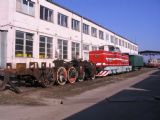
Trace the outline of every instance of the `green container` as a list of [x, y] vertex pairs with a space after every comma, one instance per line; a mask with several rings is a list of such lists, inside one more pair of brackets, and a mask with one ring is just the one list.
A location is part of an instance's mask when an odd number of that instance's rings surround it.
[[144, 61], [143, 56], [139, 55], [129, 55], [129, 62], [133, 69], [134, 70], [136, 70], [142, 68], [144, 65]]

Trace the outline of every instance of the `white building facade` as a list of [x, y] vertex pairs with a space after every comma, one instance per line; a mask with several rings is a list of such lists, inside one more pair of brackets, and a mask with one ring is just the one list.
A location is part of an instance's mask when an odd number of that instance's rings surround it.
[[125, 53], [134, 54], [138, 54], [138, 45], [117, 34], [94, 22], [78, 14], [55, 3], [50, 2], [46, 0], [1, 0], [0, 3], [0, 64], [0, 68], [4, 68], [7, 63], [13, 63], [14, 67], [18, 63], [43, 62], [52, 63], [54, 59], [58, 59], [71, 60], [75, 58], [81, 58], [86, 60], [90, 59], [88, 57], [89, 51], [94, 50], [98, 50], [101, 46], [112, 45], [120, 48], [121, 52]]

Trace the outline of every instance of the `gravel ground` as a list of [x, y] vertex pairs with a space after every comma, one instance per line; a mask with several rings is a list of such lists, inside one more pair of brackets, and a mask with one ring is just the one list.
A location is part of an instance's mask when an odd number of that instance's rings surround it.
[[133, 72], [116, 75], [112, 76], [108, 76], [103, 78], [98, 78], [94, 80], [89, 80], [81, 82], [78, 82], [74, 84], [67, 84], [63, 86], [55, 86], [48, 88], [44, 89], [42, 88], [24, 87], [20, 87], [21, 90], [24, 91], [23, 93], [19, 94], [14, 93], [14, 92], [9, 90], [1, 91], [0, 94], [0, 105], [29, 105], [34, 106], [32, 105], [38, 106], [43, 105], [47, 105], [54, 100], [55, 102], [58, 101], [58, 102], [61, 100], [71, 96], [78, 95], [86, 91], [93, 89], [113, 83], [118, 82], [124, 80], [126, 80], [126, 78], [130, 78], [135, 77], [138, 75], [154, 70], [151, 68], [144, 68], [139, 71], [135, 71]]

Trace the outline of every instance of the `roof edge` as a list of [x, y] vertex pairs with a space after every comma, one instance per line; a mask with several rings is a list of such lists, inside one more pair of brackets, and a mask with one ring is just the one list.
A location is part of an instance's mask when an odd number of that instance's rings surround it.
[[125, 37], [124, 37], [121, 35], [115, 32], [114, 32], [111, 30], [103, 26], [92, 20], [88, 18], [83, 16], [76, 12], [61, 5], [56, 2], [51, 1], [49, 0], [45, 0], [48, 2], [62, 8], [80, 17], [87, 20], [88, 21], [106, 30], [124, 39], [138, 46], [138, 44], [133, 42], [133, 41], [130, 40]]

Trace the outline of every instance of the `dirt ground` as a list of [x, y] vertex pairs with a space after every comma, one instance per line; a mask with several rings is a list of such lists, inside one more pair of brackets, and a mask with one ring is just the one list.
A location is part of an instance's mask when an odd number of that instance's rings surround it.
[[50, 103], [60, 103], [67, 97], [78, 95], [85, 91], [89, 90], [110, 84], [124, 80], [126, 80], [126, 78], [131, 78], [136, 76], [153, 70], [153, 68], [144, 68], [139, 71], [135, 71], [133, 72], [116, 75], [112, 76], [108, 76], [103, 78], [98, 78], [94, 80], [89, 80], [81, 82], [78, 82], [74, 84], [67, 84], [63, 86], [54, 86], [46, 89], [38, 87], [37, 88], [31, 87], [20, 87], [20, 89], [25, 92], [20, 93], [22, 94], [17, 94], [10, 90], [1, 91], [0, 94], [0, 105], [27, 105], [31, 106], [50, 105]]

